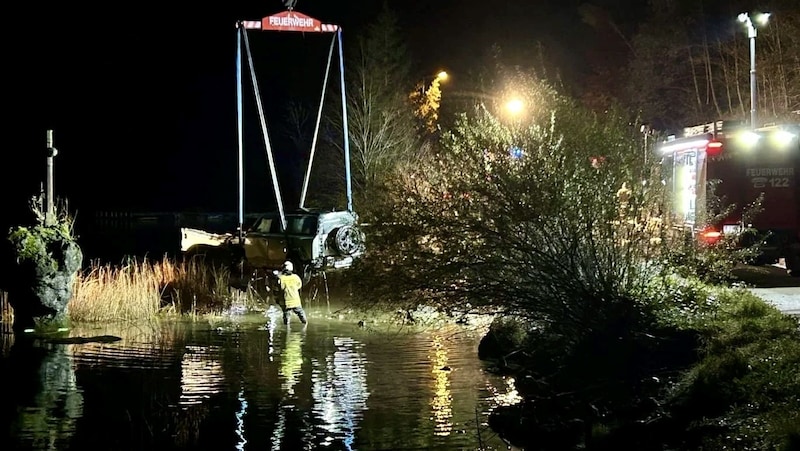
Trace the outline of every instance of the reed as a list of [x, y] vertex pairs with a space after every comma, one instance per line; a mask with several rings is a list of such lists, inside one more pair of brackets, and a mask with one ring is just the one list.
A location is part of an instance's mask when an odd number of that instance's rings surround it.
[[0, 322], [7, 323], [13, 323], [14, 316], [13, 313], [13, 309], [10, 304], [8, 298], [8, 293], [4, 291], [0, 290]]
[[229, 308], [232, 302], [240, 298], [236, 290], [229, 287], [230, 273], [227, 269], [206, 263], [199, 258], [176, 262], [165, 257], [159, 261], [143, 260], [139, 261], [131, 260], [120, 266], [94, 263], [77, 275], [73, 295], [68, 307], [69, 316], [72, 321], [87, 321], [91, 322], [150, 319], [157, 315], [182, 314], [196, 315], [220, 313]]
[[192, 315], [203, 314], [219, 313], [229, 308], [234, 297], [233, 290], [229, 287], [230, 279], [230, 271], [226, 268], [205, 263], [204, 259], [192, 258], [178, 264], [174, 264], [165, 259], [165, 264], [161, 266], [164, 271], [165, 289], [165, 296], [170, 300], [173, 311]]
[[164, 283], [165, 272], [161, 262], [154, 263], [144, 260], [139, 262], [130, 261], [120, 266], [102, 265], [93, 262], [89, 267], [78, 274], [73, 291], [73, 295], [68, 305], [69, 318], [74, 321], [101, 321], [134, 320], [149, 318], [157, 314], [161, 308], [161, 290]]

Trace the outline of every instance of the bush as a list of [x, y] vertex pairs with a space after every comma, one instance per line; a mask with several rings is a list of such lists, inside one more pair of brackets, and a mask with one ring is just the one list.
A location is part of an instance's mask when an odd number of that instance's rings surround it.
[[[760, 232], [751, 228], [744, 228], [740, 233], [724, 235], [715, 243], [706, 243], [693, 233], [684, 233], [677, 239], [665, 241], [667, 245], [662, 249], [661, 258], [670, 269], [683, 277], [694, 278], [712, 284], [727, 284], [738, 280], [732, 271], [737, 265], [757, 261], [760, 252], [758, 244], [764, 240]], [[734, 204], [727, 204], [725, 198], [721, 198], [716, 195], [716, 187], [721, 181], [713, 180], [708, 182], [706, 209], [698, 219], [701, 229], [710, 228], [720, 230], [722, 222], [738, 206]], [[762, 212], [763, 192], [755, 201], [743, 207], [741, 223], [746, 224], [752, 222], [755, 217]]]
[[[473, 113], [462, 115], [432, 154], [395, 176], [381, 196], [386, 202], [370, 231], [370, 249], [350, 273], [354, 285], [368, 305], [387, 304], [409, 309], [425, 304], [449, 311], [489, 312], [521, 320], [519, 325], [495, 323], [495, 344], [485, 342], [485, 353], [506, 358], [502, 367], [513, 370], [523, 402], [518, 406], [496, 410], [492, 423], [516, 445], [539, 449], [552, 437], [553, 449], [604, 444], [643, 448], [666, 442], [697, 445], [729, 436], [743, 440], [748, 432], [733, 411], [756, 399], [749, 390], [760, 390], [778, 380], [755, 361], [757, 345], [785, 343], [763, 349], [784, 365], [798, 364], [793, 353], [777, 352], [790, 344], [788, 323], [760, 304], [738, 302], [744, 293], [719, 291], [705, 282], [726, 280], [735, 253], [726, 248], [700, 250], [691, 242], [681, 247], [663, 226], [650, 227], [665, 199], [660, 182], [642, 160], [641, 135], [628, 116], [613, 108], [601, 115], [592, 114], [531, 77], [517, 76], [513, 83], [527, 95], [526, 103], [538, 107], [525, 118], [509, 122], [491, 105], [479, 105]], [[766, 422], [787, 406], [783, 400], [797, 384], [791, 383], [760, 398], [758, 421]], [[777, 423], [753, 439], [760, 443], [776, 442], [791, 435], [776, 436]], [[686, 429], [709, 441], [685, 436]]]

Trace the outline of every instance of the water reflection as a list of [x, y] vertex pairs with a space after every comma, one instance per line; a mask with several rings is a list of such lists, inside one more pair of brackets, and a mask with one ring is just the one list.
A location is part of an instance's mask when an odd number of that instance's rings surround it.
[[503, 406], [509, 406], [514, 405], [522, 401], [522, 397], [517, 390], [515, 380], [513, 377], [507, 376], [503, 378], [503, 385], [495, 384], [487, 384], [487, 391], [491, 394], [491, 398], [494, 407]]
[[277, 411], [277, 418], [271, 441], [272, 445], [271, 449], [276, 451], [282, 449], [282, 445], [286, 443], [287, 427], [290, 415], [298, 416], [298, 410], [293, 400], [295, 393], [295, 386], [298, 382], [302, 374], [303, 356], [302, 349], [306, 328], [289, 327], [284, 330], [285, 340], [280, 359], [279, 374], [283, 395]]
[[237, 438], [236, 449], [240, 451], [244, 450], [248, 440], [245, 438], [244, 425], [244, 418], [247, 412], [248, 403], [244, 395], [244, 387], [241, 387], [237, 399], [239, 403], [239, 410], [235, 413], [236, 421], [236, 436]]
[[314, 321], [305, 328], [297, 325], [286, 326], [266, 315], [121, 327], [109, 325], [70, 331], [79, 336], [115, 335], [123, 339], [115, 342], [60, 345], [17, 340], [1, 362], [3, 375], [11, 375], [12, 390], [2, 400], [4, 439], [0, 449], [183, 449], [294, 450], [303, 449], [358, 450], [381, 449], [507, 449], [504, 443], [483, 427], [492, 407], [514, 400], [513, 382], [487, 374], [475, 354], [480, 334], [455, 336], [449, 331], [439, 330], [428, 333], [366, 330], [339, 318], [328, 318], [310, 308]]
[[434, 377], [433, 397], [431, 401], [431, 407], [433, 412], [434, 426], [434, 434], [441, 436], [445, 436], [450, 434], [452, 430], [452, 396], [450, 390], [450, 373], [451, 369], [448, 365], [448, 351], [443, 342], [444, 340], [441, 335], [437, 334], [433, 336], [432, 347], [432, 352], [429, 357], [432, 365], [431, 369]]
[[289, 329], [285, 332], [285, 345], [282, 354], [280, 366], [280, 375], [283, 379], [282, 386], [285, 396], [290, 396], [294, 395], [294, 388], [300, 378], [303, 360], [302, 351], [302, 345], [305, 332], [305, 326], [299, 331]]
[[[62, 449], [70, 440], [76, 431], [78, 420], [82, 417], [84, 402], [82, 393], [77, 386], [70, 345], [55, 345], [39, 348], [34, 346], [31, 338], [17, 339], [0, 368], [7, 389], [3, 393], [3, 426], [13, 431], [19, 431], [18, 439], [23, 448], [50, 450]], [[15, 412], [8, 411], [15, 408]]]
[[181, 363], [181, 392], [179, 404], [184, 407], [201, 403], [212, 395], [222, 392], [225, 378], [223, 373], [222, 364], [219, 358], [219, 346], [199, 346], [187, 345]]
[[347, 450], [352, 449], [358, 424], [367, 408], [366, 402], [369, 395], [367, 387], [366, 366], [367, 360], [363, 352], [363, 344], [349, 337], [333, 337], [335, 349], [333, 353], [322, 361], [313, 362], [312, 382], [313, 386], [314, 410], [315, 415], [322, 420], [325, 433], [322, 438], [322, 446], [330, 446], [339, 440]]

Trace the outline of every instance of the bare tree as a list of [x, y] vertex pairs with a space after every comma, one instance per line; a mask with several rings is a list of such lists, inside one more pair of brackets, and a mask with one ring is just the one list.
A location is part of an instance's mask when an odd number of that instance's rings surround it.
[[[362, 201], [379, 188], [385, 176], [418, 152], [419, 148], [412, 107], [407, 98], [412, 86], [409, 82], [409, 58], [393, 12], [384, 5], [382, 12], [364, 34], [356, 39], [355, 50], [348, 53], [346, 79], [348, 127], [354, 199], [359, 205], [359, 210], [370, 207]], [[343, 161], [342, 137], [339, 132], [344, 124], [338, 107], [327, 119], [329, 143], [339, 150], [339, 163]], [[329, 174], [339, 178], [343, 176], [340, 164], [331, 164]]]
[[[746, 2], [732, 1], [724, 11], [717, 10], [717, 14], [698, 14], [696, 9], [681, 2], [665, 0], [652, 0], [651, 13], [632, 40], [635, 51], [628, 67], [626, 102], [641, 111], [646, 119], [669, 128], [678, 128], [692, 123], [720, 119], [746, 119], [750, 106], [749, 55], [746, 31], [734, 19], [722, 23], [718, 17], [726, 14], [732, 18], [739, 12], [749, 10]], [[759, 28], [757, 42], [757, 72], [759, 88], [758, 108], [765, 121], [792, 119], [791, 112], [800, 108], [800, 77], [797, 70], [800, 59], [800, 4], [789, 0], [777, 0], [773, 6], [773, 14], [768, 25]], [[689, 58], [677, 59], [672, 56], [681, 50], [689, 54]], [[709, 28], [716, 37], [713, 46], [708, 40]]]

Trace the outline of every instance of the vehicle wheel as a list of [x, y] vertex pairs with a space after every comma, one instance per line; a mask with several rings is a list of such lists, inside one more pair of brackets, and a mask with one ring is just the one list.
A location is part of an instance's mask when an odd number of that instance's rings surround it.
[[270, 281], [266, 270], [262, 269], [250, 269], [248, 273], [248, 285], [257, 295], [263, 299], [267, 299], [271, 292]]
[[301, 263], [297, 262], [295, 265], [295, 272], [300, 278], [304, 286], [308, 285], [311, 279], [312, 271], [309, 265], [305, 265]]
[[345, 226], [332, 230], [329, 235], [330, 245], [337, 251], [344, 255], [352, 255], [362, 250], [363, 249], [364, 237], [363, 233], [355, 226]]
[[292, 262], [294, 269], [294, 273], [299, 276], [304, 286], [308, 284], [311, 278], [312, 270], [310, 264], [305, 264], [301, 262], [299, 258], [295, 257], [288, 258]]

